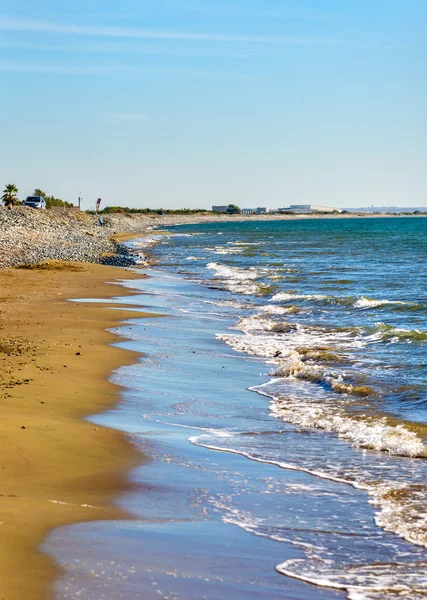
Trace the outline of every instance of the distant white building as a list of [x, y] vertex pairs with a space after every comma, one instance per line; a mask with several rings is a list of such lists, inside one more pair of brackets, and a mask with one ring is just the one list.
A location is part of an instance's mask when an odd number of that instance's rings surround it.
[[304, 205], [298, 205], [294, 204], [284, 208], [278, 208], [278, 212], [290, 211], [297, 214], [310, 214], [318, 212], [322, 212], [331, 213], [336, 212], [341, 213], [342, 209], [328, 207], [308, 204]]
[[259, 207], [255, 208], [243, 208], [241, 212], [243, 213], [241, 214], [268, 214], [271, 210], [267, 207]]
[[212, 206], [212, 212], [221, 213], [223, 213], [227, 212], [228, 206], [229, 205], [216, 205]]

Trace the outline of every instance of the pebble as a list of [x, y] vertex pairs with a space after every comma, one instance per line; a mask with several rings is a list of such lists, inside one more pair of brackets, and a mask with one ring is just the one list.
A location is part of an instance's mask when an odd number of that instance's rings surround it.
[[14, 207], [13, 211], [0, 206], [0, 268], [17, 266], [25, 264], [34, 264], [47, 260], [56, 260], [97, 263], [125, 267], [134, 266], [136, 263], [127, 247], [110, 239], [113, 221], [123, 220], [118, 229], [129, 232], [146, 234], [148, 227], [144, 219], [128, 220], [121, 215], [103, 216], [104, 226], [99, 226], [97, 217], [85, 213], [63, 212], [51, 210], [39, 211], [26, 207]]
[[[128, 247], [109, 238], [116, 232], [147, 235], [154, 227], [204, 222], [249, 221], [248, 217], [205, 214], [185, 215], [121, 214], [102, 215], [103, 227], [99, 225], [98, 216], [75, 210], [36, 210], [29, 207], [17, 206], [10, 210], [0, 205], [0, 268], [11, 267], [26, 264], [35, 264], [45, 260], [56, 260], [97, 263], [124, 267], [141, 266], [140, 256], [137, 261]], [[272, 220], [268, 215], [259, 215], [255, 220]]]

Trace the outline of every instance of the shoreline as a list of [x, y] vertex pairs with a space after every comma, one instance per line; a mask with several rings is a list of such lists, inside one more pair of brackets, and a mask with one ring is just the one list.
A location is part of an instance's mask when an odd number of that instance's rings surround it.
[[[52, 584], [62, 570], [39, 548], [48, 531], [72, 523], [128, 517], [127, 513], [113, 504], [114, 499], [129, 488], [127, 477], [130, 468], [143, 463], [145, 457], [131, 445], [122, 432], [101, 427], [84, 420], [86, 416], [110, 409], [119, 400], [119, 388], [107, 380], [115, 368], [136, 362], [138, 354], [112, 346], [120, 338], [107, 330], [135, 314], [124, 307], [112, 311], [108, 304], [68, 302], [66, 300], [86, 297], [106, 299], [120, 294], [116, 283], [105, 283], [122, 280], [141, 279], [144, 275], [119, 268], [92, 264], [54, 262], [44, 269], [0, 269], [0, 346], [1, 468], [1, 504], [0, 584], [3, 597], [8, 600], [46, 600], [52, 597]], [[124, 295], [138, 293], [126, 288]]]
[[218, 223], [219, 228], [223, 223], [232, 222], [286, 221], [329, 220], [400, 218], [409, 219], [427, 217], [427, 214], [385, 214], [381, 213], [311, 214], [288, 215], [280, 214], [248, 215], [231, 215], [207, 213], [201, 213], [193, 215], [123, 214], [101, 214], [104, 226], [100, 226], [97, 216], [83, 212], [69, 211], [37, 211], [23, 207], [17, 207], [11, 210], [0, 207], [0, 268], [12, 267], [24, 264], [33, 264], [46, 260], [60, 260], [106, 264], [114, 266], [132, 266], [133, 262], [122, 242], [134, 237], [146, 236], [156, 230], [171, 226], [207, 223]]

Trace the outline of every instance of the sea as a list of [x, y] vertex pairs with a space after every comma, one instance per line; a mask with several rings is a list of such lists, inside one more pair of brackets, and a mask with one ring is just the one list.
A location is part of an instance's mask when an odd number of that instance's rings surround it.
[[[427, 598], [427, 219], [398, 217], [234, 222], [184, 225], [127, 244], [149, 278], [122, 283], [110, 305], [126, 302], [136, 315], [115, 330], [123, 339], [119, 346], [139, 352], [133, 365], [118, 369], [111, 377], [121, 388], [121, 403], [109, 412], [89, 418], [95, 423], [123, 430], [148, 460], [128, 475], [134, 487], [116, 501], [131, 515], [127, 521], [104, 522], [95, 520], [54, 531], [43, 547], [65, 570], [55, 589], [56, 599], [112, 600], [136, 598], [174, 600], [327, 599], [374, 600]], [[126, 296], [127, 288], [138, 288], [138, 294]]]

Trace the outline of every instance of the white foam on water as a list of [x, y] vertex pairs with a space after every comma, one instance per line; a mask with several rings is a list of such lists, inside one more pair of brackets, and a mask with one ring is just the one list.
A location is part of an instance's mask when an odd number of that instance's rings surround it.
[[233, 299], [229, 299], [231, 300], [215, 301], [203, 300], [203, 303], [217, 306], [228, 307], [244, 309], [251, 308], [253, 307], [240, 303]]
[[243, 319], [234, 327], [243, 331], [245, 335], [227, 334], [217, 334], [216, 337], [231, 346], [234, 350], [252, 355], [261, 356], [268, 358], [278, 358], [275, 364], [280, 364], [280, 359], [287, 357], [297, 348], [303, 347], [307, 349], [323, 347], [333, 347], [334, 352], [346, 350], [350, 351], [359, 344], [359, 340], [352, 331], [327, 330], [320, 327], [311, 327], [290, 323], [280, 322], [256, 316]]
[[[361, 490], [369, 490], [368, 486], [362, 483], [359, 483], [313, 469], [305, 468], [291, 463], [287, 463], [283, 461], [266, 459], [248, 452], [233, 448], [219, 446], [219, 445], [208, 442], [203, 439], [205, 436], [194, 436], [189, 438], [188, 441], [193, 444], [199, 446], [216, 451], [229, 453], [239, 455], [259, 463], [272, 465], [291, 471], [306, 473], [325, 480], [348, 485]], [[232, 435], [235, 436], [236, 432]]]
[[378, 322], [365, 332], [363, 337], [365, 341], [374, 342], [381, 342], [394, 343], [405, 342], [410, 343], [427, 341], [427, 331], [419, 329], [407, 329], [395, 327], [382, 322]]
[[272, 302], [289, 301], [302, 299], [303, 300], [323, 300], [328, 299], [328, 296], [317, 294], [301, 294], [293, 293], [279, 292], [273, 296], [270, 300]]
[[202, 235], [204, 234], [199, 232], [196, 232], [192, 233], [173, 233], [172, 235], [175, 237], [193, 237]]
[[332, 561], [329, 565], [325, 559], [321, 561], [298, 559], [291, 559], [277, 566], [276, 570], [282, 574], [317, 586], [346, 591], [348, 600], [390, 600], [394, 598], [407, 598], [411, 600], [418, 600], [425, 599], [427, 592], [427, 577], [426, 573], [427, 563], [396, 563], [392, 565], [387, 564], [347, 565], [343, 568], [334, 568]]
[[234, 328], [240, 330], [244, 332], [259, 331], [266, 331], [264, 332], [277, 331], [281, 325], [284, 331], [295, 331], [300, 327], [297, 325], [286, 323], [281, 323], [267, 318], [263, 315], [254, 315], [250, 317], [241, 318], [238, 324]]
[[[304, 551], [307, 558], [289, 560], [277, 566], [278, 572], [311, 584], [346, 591], [348, 599], [387, 600], [395, 596], [413, 598], [425, 598], [427, 591], [427, 561], [412, 563], [399, 562], [395, 563], [350, 565], [341, 565], [331, 558], [327, 550], [322, 547], [321, 541], [315, 546], [302, 540], [268, 531], [263, 525], [263, 521], [244, 511], [240, 511], [224, 505], [225, 515], [222, 520], [236, 525], [253, 534], [282, 542], [288, 542]], [[394, 489], [394, 481], [384, 482], [364, 481], [355, 479], [354, 472], [348, 479], [333, 473], [290, 463], [279, 460], [265, 459], [259, 455], [233, 447], [223, 446], [218, 435], [212, 437], [204, 435], [189, 438], [191, 443], [210, 449], [239, 455], [254, 461], [279, 467], [283, 469], [305, 473], [320, 479], [352, 486], [356, 489], [365, 491], [372, 497], [371, 502], [380, 510], [375, 519], [379, 526], [421, 546], [427, 546], [427, 528], [424, 528], [424, 539], [418, 532], [418, 540], [412, 537], [418, 530], [417, 523], [407, 523], [408, 504], [400, 505], [398, 514], [395, 509], [390, 515], [387, 504], [391, 500], [386, 500]], [[296, 484], [294, 492], [305, 492], [307, 486]], [[424, 489], [424, 506], [426, 498], [426, 489]]]
[[212, 270], [215, 272], [217, 278], [220, 279], [224, 288], [230, 291], [246, 295], [258, 294], [258, 286], [254, 283], [262, 274], [256, 269], [243, 269], [236, 267], [232, 267], [213, 262], [212, 262], [207, 265], [207, 269]]
[[[345, 382], [345, 372], [338, 372], [323, 365], [307, 361], [308, 354], [302, 355], [296, 350], [302, 347], [306, 350], [324, 345], [333, 347], [335, 351], [350, 350], [359, 343], [356, 332], [322, 330], [317, 327], [293, 326], [280, 336], [274, 335], [273, 327], [278, 323], [264, 314], [240, 320], [238, 327], [244, 331], [245, 335], [219, 334], [215, 336], [240, 352], [266, 358], [275, 365], [273, 375], [277, 378], [251, 390], [272, 398], [271, 411], [275, 417], [301, 428], [322, 430], [333, 434], [350, 443], [353, 447], [386, 453], [395, 456], [423, 459], [427, 458], [427, 447], [417, 433], [408, 429], [404, 424], [395, 425], [380, 415], [372, 417], [353, 410], [352, 393], [357, 394], [364, 390]], [[427, 502], [427, 489], [408, 491], [408, 498], [395, 497], [396, 483], [388, 481], [380, 485], [365, 481], [360, 473], [360, 481], [350, 478], [344, 482], [367, 491], [378, 510], [376, 520], [378, 526], [414, 544], [427, 547], [427, 517], [423, 508]], [[340, 396], [334, 393], [330, 400], [315, 401], [316, 393], [311, 401], [301, 396], [281, 398], [277, 390], [277, 384], [282, 385], [283, 378], [296, 381], [302, 380], [328, 387], [341, 392]], [[330, 474], [322, 473], [322, 477], [337, 480]], [[288, 468], [278, 460], [278, 466]]]
[[256, 242], [252, 242], [234, 241], [230, 241], [232, 242], [227, 242], [227, 245], [233, 245], [246, 247], [244, 246], [258, 246], [263, 244], [263, 242], [262, 241]]
[[161, 241], [164, 236], [159, 235], [159, 236], [150, 237], [146, 237], [142, 239], [128, 241], [127, 244], [128, 245], [133, 248], [134, 247], [143, 247], [141, 248], [148, 247], [154, 245], [155, 245]]
[[427, 491], [425, 487], [418, 484], [413, 486], [409, 484], [397, 486], [398, 485], [391, 486], [389, 482], [376, 484], [371, 491], [371, 495], [373, 499], [373, 503], [381, 509], [375, 516], [375, 521], [378, 527], [394, 533], [400, 537], [416, 545], [427, 547], [427, 516], [425, 508], [427, 501]]
[[[261, 315], [255, 316], [241, 319], [239, 323], [234, 327], [243, 331], [245, 335], [227, 334], [217, 334], [216, 338], [222, 340], [236, 351], [255, 356], [267, 358], [268, 362], [275, 365], [274, 369], [271, 374], [277, 377], [298, 379], [325, 386], [338, 394], [348, 394], [369, 395], [369, 388], [362, 389], [346, 381], [348, 377], [344, 370], [340, 370], [319, 362], [327, 360], [335, 365], [341, 358], [336, 352], [353, 351], [359, 342], [353, 331], [340, 331], [283, 322], [278, 322]], [[333, 353], [327, 351], [329, 347], [333, 347]]]
[[[337, 434], [340, 438], [350, 442], [355, 447], [386, 453], [396, 456], [423, 459], [427, 458], [427, 447], [419, 436], [402, 424], [394, 425], [388, 424], [385, 418], [376, 418], [363, 415], [352, 415], [346, 412], [346, 402], [341, 407], [335, 402], [330, 401], [312, 402], [302, 401], [295, 398], [282, 398], [275, 396], [273, 391], [275, 380], [250, 389], [273, 399], [270, 408], [272, 414], [283, 421], [306, 429], [320, 429], [327, 432]], [[399, 483], [393, 478], [389, 479], [383, 475], [383, 479], [377, 481], [360, 472], [358, 478], [354, 474], [346, 481], [355, 487], [367, 490], [374, 504], [379, 510], [375, 515], [376, 524], [383, 529], [393, 533], [413, 544], [427, 547], [427, 514], [425, 510], [427, 503], [427, 485]]]
[[372, 299], [362, 296], [356, 300], [353, 306], [356, 308], [365, 309], [376, 308], [381, 306], [390, 305], [406, 305], [410, 306], [415, 304], [414, 303], [395, 300], [391, 301], [386, 299]]
[[212, 262], [207, 265], [207, 269], [214, 270], [219, 277], [227, 278], [244, 281], [249, 280], [256, 280], [259, 276], [259, 272], [256, 268], [250, 269], [242, 269], [237, 267], [233, 267], [219, 264], [219, 263]]
[[214, 249], [215, 254], [222, 255], [230, 255], [239, 254], [243, 252], [244, 251], [244, 247], [223, 247], [219, 246]]
[[[402, 423], [395, 426], [387, 424], [386, 418], [378, 418], [361, 415], [351, 417], [344, 409], [340, 409], [336, 402], [329, 402], [325, 401], [316, 403], [300, 402], [294, 400], [274, 398], [270, 408], [272, 414], [286, 422], [305, 428], [321, 429], [328, 432], [336, 433], [340, 438], [350, 441], [354, 447], [386, 452], [395, 456], [400, 456], [416, 458], [427, 458], [427, 448], [419, 436], [415, 432], [409, 431]], [[259, 388], [251, 388], [255, 391], [259, 391]]]
[[267, 314], [274, 315], [293, 314], [299, 310], [295, 307], [291, 306], [286, 307], [275, 305], [267, 305], [263, 306], [257, 307], [257, 309], [262, 311], [262, 312]]

